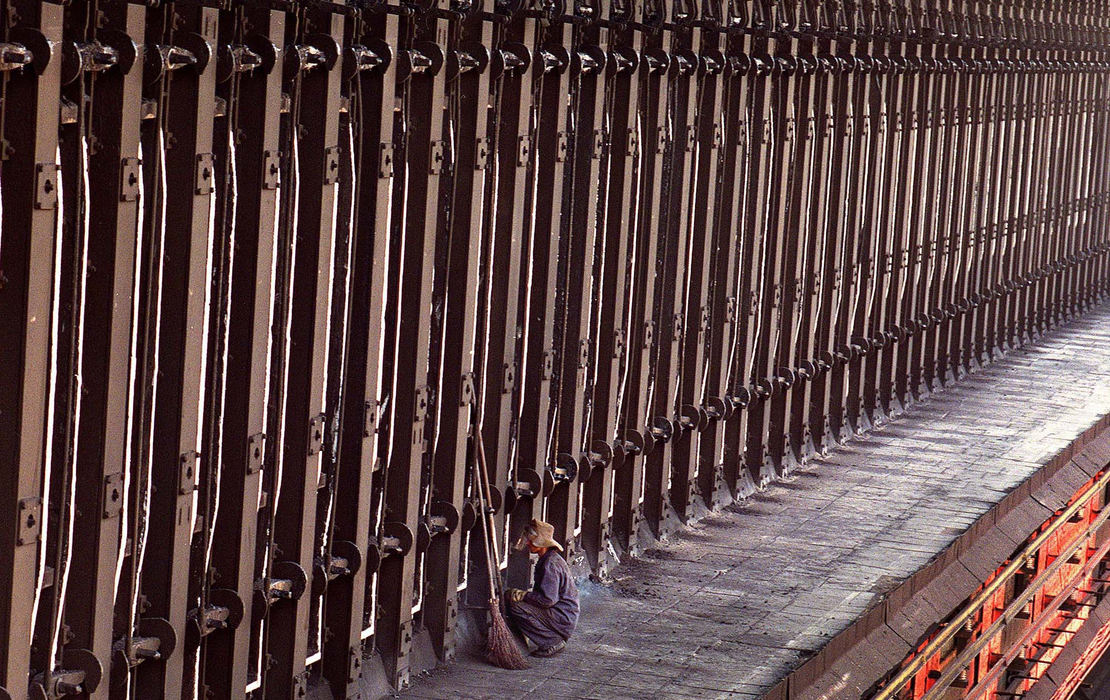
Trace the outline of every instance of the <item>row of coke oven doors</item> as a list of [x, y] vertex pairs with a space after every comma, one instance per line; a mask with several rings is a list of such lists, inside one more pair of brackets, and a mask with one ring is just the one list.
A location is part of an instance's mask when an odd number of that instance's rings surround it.
[[[1107, 292], [1105, 9], [1098, 3], [918, 1], [583, 2], [163, 2], [5, 0], [3, 4], [0, 283], [0, 449], [6, 466], [0, 482], [0, 683], [11, 696], [60, 697], [300, 696], [316, 687], [352, 697], [374, 677], [403, 686], [424, 639], [442, 661], [455, 654], [458, 616], [486, 604], [484, 548], [469, 543], [478, 512], [472, 435], [480, 427], [487, 452], [499, 541], [507, 545], [533, 515], [551, 521], [574, 564], [599, 573], [688, 518], [751, 491], [1098, 301]], [[528, 562], [514, 553], [498, 564], [511, 584], [524, 585]]]

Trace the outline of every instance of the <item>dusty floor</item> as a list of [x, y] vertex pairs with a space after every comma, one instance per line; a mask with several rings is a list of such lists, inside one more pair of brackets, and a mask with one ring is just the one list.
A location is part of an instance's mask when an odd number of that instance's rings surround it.
[[866, 610], [875, 597], [918, 570], [984, 512], [1104, 414], [1110, 413], [1110, 303], [1080, 319], [1057, 329], [1032, 346], [1009, 354], [944, 392], [915, 405], [896, 420], [816, 461], [748, 500], [708, 517], [616, 570], [612, 583], [584, 583], [581, 623], [566, 652], [553, 659], [534, 661], [531, 671], [501, 671], [464, 652], [458, 662], [417, 678], [402, 698], [756, 698]]

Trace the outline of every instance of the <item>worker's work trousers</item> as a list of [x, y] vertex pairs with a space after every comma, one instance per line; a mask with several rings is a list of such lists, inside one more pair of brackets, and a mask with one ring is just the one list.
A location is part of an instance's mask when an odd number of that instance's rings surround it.
[[550, 610], [523, 600], [519, 602], [508, 601], [507, 609], [509, 617], [518, 630], [541, 649], [549, 648], [566, 639], [556, 631], [557, 625]]

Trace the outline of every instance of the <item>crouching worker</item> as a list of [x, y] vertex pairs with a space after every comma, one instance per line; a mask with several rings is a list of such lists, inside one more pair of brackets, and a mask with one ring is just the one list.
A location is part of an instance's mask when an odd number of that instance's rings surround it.
[[560, 554], [562, 547], [553, 539], [554, 527], [534, 518], [516, 545], [518, 552], [526, 549], [539, 557], [534, 574], [533, 590], [510, 589], [506, 591], [507, 609], [511, 623], [538, 647], [532, 654], [539, 657], [551, 657], [562, 651], [575, 628], [579, 612], [578, 592], [568, 565]]

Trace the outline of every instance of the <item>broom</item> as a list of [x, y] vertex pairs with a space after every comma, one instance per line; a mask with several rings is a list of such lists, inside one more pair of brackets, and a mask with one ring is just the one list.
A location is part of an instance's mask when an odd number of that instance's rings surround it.
[[501, 598], [499, 577], [495, 575], [496, 562], [500, 561], [496, 539], [492, 513], [488, 505], [491, 500], [488, 476], [480, 426], [474, 430], [477, 456], [478, 487], [480, 504], [483, 513], [482, 526], [490, 591], [490, 624], [488, 632], [485, 658], [491, 664], [505, 669], [518, 670], [529, 668], [501, 612], [500, 599]]

